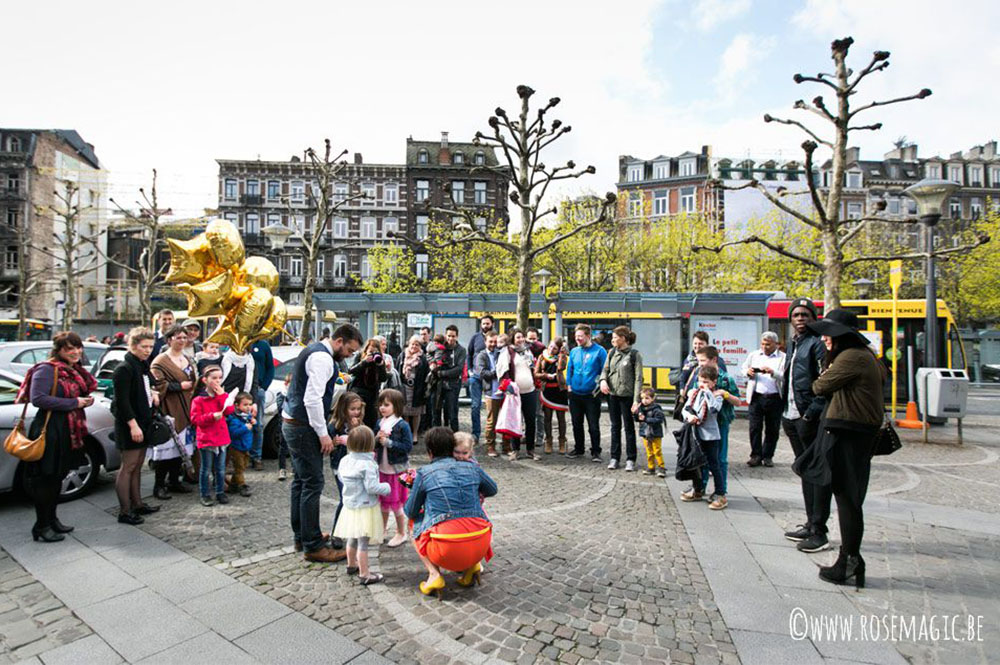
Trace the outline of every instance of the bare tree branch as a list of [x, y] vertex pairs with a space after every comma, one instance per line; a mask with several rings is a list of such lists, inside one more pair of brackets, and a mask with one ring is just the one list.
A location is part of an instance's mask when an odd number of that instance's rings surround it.
[[795, 253], [787, 249], [782, 245], [774, 244], [755, 235], [740, 239], [721, 243], [720, 245], [713, 247], [698, 245], [694, 245], [690, 248], [695, 252], [704, 251], [709, 251], [717, 254], [727, 247], [745, 244], [759, 244], [777, 253], [786, 257], [800, 262], [818, 269], [822, 269], [822, 265], [818, 262], [809, 258]]
[[832, 148], [833, 144], [829, 141], [821, 138], [814, 132], [802, 123], [796, 120], [784, 119], [775, 117], [765, 113], [764, 121], [768, 123], [773, 122], [786, 125], [795, 126], [801, 129], [818, 143]]
[[850, 112], [847, 117], [849, 119], [864, 111], [877, 107], [886, 106], [907, 101], [918, 99], [924, 99], [932, 94], [931, 89], [925, 88], [919, 92], [914, 94], [885, 101], [875, 101], [860, 107]]

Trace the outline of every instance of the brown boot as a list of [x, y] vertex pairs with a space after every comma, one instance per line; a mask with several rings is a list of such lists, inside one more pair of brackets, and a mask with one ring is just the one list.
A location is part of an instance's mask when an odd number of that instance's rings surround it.
[[558, 445], [558, 452], [563, 455], [566, 451], [566, 447], [567, 443], [566, 439], [560, 439]]
[[328, 547], [324, 547], [312, 552], [306, 552], [303, 557], [305, 561], [311, 562], [332, 563], [346, 559], [346, 550], [335, 550]]
[[553, 443], [550, 437], [545, 440], [544, 451], [545, 454], [551, 454], [553, 451]]
[[498, 455], [496, 449], [495, 443], [487, 443], [487, 455], [490, 457], [497, 457]]
[[508, 438], [504, 437], [502, 440], [502, 450], [504, 454], [508, 454], [512, 452], [510, 441]]

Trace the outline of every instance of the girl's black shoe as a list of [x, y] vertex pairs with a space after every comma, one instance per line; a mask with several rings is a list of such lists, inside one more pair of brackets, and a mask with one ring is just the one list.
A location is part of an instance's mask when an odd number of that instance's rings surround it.
[[145, 520], [140, 516], [133, 513], [122, 513], [118, 515], [118, 522], [123, 524], [136, 525], [142, 524]]
[[849, 585], [853, 577], [855, 588], [860, 589], [865, 587], [865, 563], [860, 555], [847, 555], [841, 547], [838, 558], [832, 566], [821, 567], [819, 571], [819, 577], [825, 581], [836, 584]]
[[134, 511], [139, 515], [147, 515], [152, 514], [158, 512], [162, 507], [158, 505], [154, 506], [147, 504], [143, 503]]
[[51, 525], [52, 530], [59, 534], [63, 534], [70, 533], [74, 531], [74, 527], [65, 525], [57, 518], [53, 518]]
[[57, 542], [65, 540], [65, 536], [60, 533], [58, 533], [50, 526], [46, 526], [41, 528], [33, 528], [32, 531], [33, 540], [37, 542], [40, 540], [44, 542]]

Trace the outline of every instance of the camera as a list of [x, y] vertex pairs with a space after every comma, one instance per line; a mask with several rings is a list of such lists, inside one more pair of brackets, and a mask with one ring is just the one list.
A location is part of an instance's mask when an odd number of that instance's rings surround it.
[[380, 365], [384, 363], [384, 358], [381, 354], [377, 353], [372, 355], [372, 360], [375, 364]]

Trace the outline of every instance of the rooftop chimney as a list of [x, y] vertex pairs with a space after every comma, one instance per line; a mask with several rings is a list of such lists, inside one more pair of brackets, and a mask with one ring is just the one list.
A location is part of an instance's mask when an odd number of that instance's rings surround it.
[[449, 145], [448, 140], [448, 131], [441, 131], [441, 149], [448, 149]]
[[441, 135], [441, 141], [438, 160], [438, 165], [446, 165], [451, 163], [451, 158], [448, 140], [448, 132], [442, 130]]
[[359, 165], [363, 163], [362, 153], [357, 152], [355, 153], [354, 154], [354, 164]]
[[993, 140], [984, 144], [983, 157], [985, 159], [995, 159], [997, 156], [997, 141]]
[[857, 147], [848, 147], [846, 151], [846, 163], [850, 164], [858, 161], [860, 156], [860, 149]]

